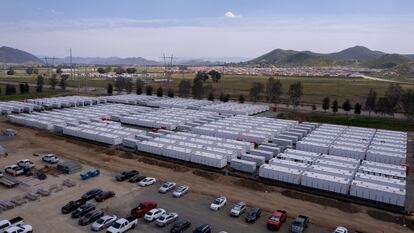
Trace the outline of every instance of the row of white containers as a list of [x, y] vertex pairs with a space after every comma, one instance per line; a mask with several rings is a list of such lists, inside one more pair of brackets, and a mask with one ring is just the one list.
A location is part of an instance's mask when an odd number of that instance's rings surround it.
[[222, 168], [226, 166], [229, 161], [236, 158], [243, 153], [249, 152], [254, 146], [250, 143], [214, 137], [183, 132], [171, 132], [173, 133], [160, 134], [160, 136], [148, 140], [137, 142], [137, 150], [167, 157], [191, 162], [217, 168]]
[[131, 104], [132, 105], [148, 105], [149, 102], [154, 101], [161, 99], [161, 98], [156, 96], [142, 95], [130, 94], [126, 94], [128, 95], [117, 95], [111, 96], [99, 97], [99, 99], [102, 99], [108, 102], [109, 103]]
[[199, 134], [225, 138], [244, 141], [253, 142], [257, 144], [261, 144], [267, 142], [277, 135], [285, 131], [298, 124], [298, 122], [294, 121], [275, 119], [262, 117], [240, 116], [234, 116], [215, 121], [199, 126], [193, 128], [192, 132]]
[[142, 112], [151, 111], [154, 109], [140, 106], [128, 106], [120, 104], [103, 104], [94, 106], [86, 107], [68, 108], [57, 110], [41, 112], [34, 112], [30, 114], [9, 115], [8, 119], [10, 122], [47, 130], [54, 131], [65, 126], [75, 126], [78, 124], [87, 124], [93, 121], [98, 122], [104, 119], [111, 120], [114, 115], [123, 114], [136, 114]]
[[149, 112], [126, 116], [122, 116], [119, 118], [121, 122], [126, 124], [142, 126], [152, 128], [160, 128], [165, 129], [172, 130], [176, 129], [179, 125], [189, 123], [196, 121], [203, 121], [205, 124], [215, 119], [210, 117], [217, 117], [219, 114], [208, 112], [204, 112], [195, 110], [174, 108], [166, 108], [164, 109], [155, 109]]
[[0, 102], [0, 112], [1, 114], [20, 113], [26, 112], [29, 113], [36, 110], [37, 111], [43, 110], [44, 109], [40, 106], [30, 103], [15, 101], [10, 101], [6, 102]]
[[149, 106], [160, 107], [178, 108], [187, 109], [200, 109], [200, 107], [213, 104], [213, 102], [211, 101], [205, 100], [201, 100], [186, 98], [181, 98], [175, 97], [177, 98], [162, 98], [150, 101], [147, 105]]
[[48, 98], [28, 99], [27, 101], [28, 103], [32, 103], [37, 105], [42, 106], [47, 109], [61, 108], [70, 107], [83, 106], [87, 106], [96, 105], [100, 103], [104, 103], [104, 101], [100, 101], [99, 99], [95, 97], [75, 96], [68, 96], [64, 97], [54, 97]]
[[135, 138], [136, 135], [142, 135], [146, 133], [145, 131], [141, 130], [123, 127], [119, 123], [113, 122], [96, 122], [89, 124], [81, 124], [77, 126], [71, 126], [63, 127], [62, 132], [63, 134], [75, 137], [107, 144], [112, 145], [118, 145], [122, 144], [124, 138]]
[[267, 105], [249, 104], [242, 104], [234, 102], [229, 102], [227, 103], [215, 103], [211, 105], [207, 105], [200, 108], [200, 110], [205, 111], [210, 111], [219, 113], [223, 114], [242, 115], [254, 115], [263, 112], [267, 111], [271, 108]]

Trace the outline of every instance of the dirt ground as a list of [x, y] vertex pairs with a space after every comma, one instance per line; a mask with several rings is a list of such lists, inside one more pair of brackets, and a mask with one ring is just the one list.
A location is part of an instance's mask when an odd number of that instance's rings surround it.
[[[254, 184], [244, 179], [207, 172], [192, 168], [163, 161], [159, 164], [158, 160], [89, 143], [51, 134], [46, 132], [10, 124], [4, 120], [0, 120], [0, 129], [12, 128], [17, 130], [18, 135], [15, 140], [4, 141], [0, 142], [8, 150], [10, 155], [7, 159], [14, 154], [25, 154], [30, 158], [33, 152], [53, 152], [62, 158], [76, 160], [88, 165], [92, 168], [98, 167], [103, 168], [109, 172], [115, 172], [127, 169], [136, 169], [150, 176], [157, 177], [159, 181], [173, 180], [179, 183], [190, 185], [192, 192], [215, 197], [223, 194], [231, 201], [243, 200], [250, 206], [254, 205], [270, 212], [277, 209], [286, 209], [292, 217], [302, 214], [310, 216], [312, 224], [332, 229], [340, 225], [347, 227], [352, 232], [356, 230], [364, 232], [413, 232], [400, 223], [405, 222], [412, 228], [412, 217], [407, 218], [376, 209], [349, 203], [340, 202], [332, 199], [304, 198], [300, 195], [313, 196], [305, 193], [299, 193], [287, 189], [261, 184]], [[56, 195], [62, 195], [61, 204], [80, 195], [79, 191], [71, 191], [68, 187]], [[48, 205], [44, 205], [46, 209], [38, 210], [38, 214], [44, 217], [51, 213], [55, 215], [56, 211], [47, 212]], [[4, 159], [0, 158], [1, 166], [5, 166]], [[130, 187], [126, 186], [121, 192], [127, 192]], [[108, 181], [108, 189], [110, 185]]]

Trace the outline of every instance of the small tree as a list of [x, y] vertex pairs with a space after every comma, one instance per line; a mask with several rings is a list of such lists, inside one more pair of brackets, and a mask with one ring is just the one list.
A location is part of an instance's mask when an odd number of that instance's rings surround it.
[[149, 86], [146, 86], [146, 95], [151, 96], [153, 91], [153, 87], [151, 85], [147, 85]]
[[25, 86], [22, 82], [21, 84], [20, 82], [19, 87], [20, 94], [24, 94], [25, 92]]
[[135, 74], [137, 71], [137, 69], [135, 68], [127, 68], [126, 71], [128, 74]]
[[338, 107], [339, 107], [337, 99], [335, 99], [332, 104], [332, 108], [331, 106], [333, 112], [335, 113], [338, 112]]
[[322, 108], [325, 112], [329, 109], [330, 105], [330, 98], [328, 97], [326, 97], [323, 99]]
[[109, 96], [113, 95], [113, 87], [112, 83], [108, 83], [107, 90], [107, 95], [109, 95]]
[[36, 85], [36, 92], [42, 92], [43, 90], [44, 79], [43, 75], [39, 75], [37, 76]]
[[161, 86], [157, 89], [157, 93], [156, 93], [158, 97], [162, 97], [163, 95], [163, 88]]
[[295, 106], [299, 105], [300, 100], [303, 95], [303, 86], [300, 81], [297, 82], [290, 85], [288, 93], [289, 97], [289, 101]]
[[127, 78], [126, 80], [125, 87], [126, 91], [128, 94], [132, 93], [133, 89], [133, 85], [132, 80], [131, 78]]
[[260, 101], [260, 95], [264, 88], [264, 86], [263, 84], [258, 82], [254, 82], [250, 90], [250, 96], [252, 101], [257, 102], [259, 99]]
[[121, 93], [124, 88], [126, 87], [126, 83], [124, 78], [120, 76], [116, 77], [114, 85], [115, 86], [115, 90], [119, 93]]
[[[193, 98], [200, 99], [203, 97], [204, 93], [203, 82], [201, 78], [196, 77], [195, 79], [194, 77], [192, 89], [192, 94]], [[208, 78], [208, 75], [207, 76]]]
[[101, 74], [105, 74], [106, 73], [106, 69], [102, 67], [98, 67], [100, 68], [97, 68], [97, 72]]
[[240, 102], [238, 103], [242, 103], [241, 104], [245, 102], [245, 97], [242, 95], [240, 95], [238, 101]]
[[125, 72], [125, 71], [122, 67], [118, 67], [115, 69], [115, 73], [118, 75], [124, 74]]
[[315, 104], [313, 104], [312, 107], [312, 111], [315, 111], [317, 108]]
[[197, 79], [203, 82], [207, 81], [209, 77], [207, 73], [206, 72], [198, 71], [196, 74], [195, 79]]
[[223, 102], [228, 102], [230, 99], [231, 98], [229, 94], [226, 94], [223, 99]]
[[401, 106], [404, 113], [407, 117], [407, 118], [411, 118], [414, 114], [414, 91], [410, 89], [410, 90], [403, 91], [403, 93], [401, 96]]
[[28, 83], [23, 84], [25, 85], [25, 92], [28, 93], [29, 93], [30, 90], [29, 85]]
[[49, 84], [53, 90], [54, 90], [58, 82], [57, 80], [57, 76], [56, 74], [52, 74], [52, 75], [49, 79]]
[[69, 77], [70, 76], [64, 75], [62, 75], [60, 80], [59, 85], [62, 91], [65, 91], [66, 90], [67, 82], [66, 82]]
[[14, 67], [10, 67], [8, 71], [7, 70], [7, 75], [14, 75], [15, 73], [14, 69], [12, 68]]
[[269, 103], [273, 103], [275, 104], [279, 103], [280, 97], [282, 94], [282, 82], [281, 84], [280, 80], [276, 80], [272, 77], [271, 77], [267, 80], [266, 89], [266, 98]]
[[361, 113], [362, 105], [358, 103], [356, 103], [354, 107], [354, 114], [360, 115]]
[[225, 97], [224, 93], [221, 93], [219, 97], [219, 100], [223, 102], [224, 102]]
[[179, 84], [178, 96], [179, 95], [181, 97], [188, 97], [190, 95], [190, 91], [192, 87], [191, 86], [191, 82], [188, 80], [181, 80]]
[[213, 93], [211, 91], [208, 96], [208, 100], [210, 101], [214, 101], [215, 98]]
[[28, 75], [34, 74], [33, 73], [33, 69], [34, 71], [33, 67], [27, 67], [29, 68], [25, 68], [27, 69], [25, 70]]
[[174, 96], [174, 90], [171, 88], [169, 88], [167, 92], [167, 96], [171, 98], [175, 97]]
[[348, 115], [348, 113], [351, 109], [352, 107], [350, 102], [349, 99], [346, 99], [342, 106], [342, 108]]
[[365, 111], [366, 109], [369, 113], [369, 117], [371, 116], [371, 112], [375, 110], [376, 108], [377, 97], [377, 93], [371, 88], [367, 96], [365, 104]]
[[136, 79], [136, 93], [137, 95], [141, 95], [143, 93], [144, 81], [141, 79]]
[[213, 82], [218, 83], [218, 82], [221, 78], [222, 74], [215, 70], [212, 70], [208, 72], [208, 75], [210, 75], [211, 79]]

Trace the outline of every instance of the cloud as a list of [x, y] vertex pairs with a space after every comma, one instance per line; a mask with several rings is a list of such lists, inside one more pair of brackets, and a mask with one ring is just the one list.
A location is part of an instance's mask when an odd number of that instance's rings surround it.
[[242, 16], [236, 15], [232, 12], [230, 11], [227, 12], [223, 15], [227, 18], [233, 18], [231, 19], [237, 18]]

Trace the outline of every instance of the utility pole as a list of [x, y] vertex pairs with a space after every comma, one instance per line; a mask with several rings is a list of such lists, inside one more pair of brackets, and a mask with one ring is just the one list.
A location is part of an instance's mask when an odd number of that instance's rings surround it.
[[[170, 87], [170, 81], [172, 73], [172, 69], [173, 59], [174, 59], [173, 55], [169, 56], [167, 56], [166, 57], [165, 52], [162, 57], [159, 57], [163, 59], [164, 65], [164, 77], [167, 77], [168, 86], [168, 90]], [[169, 61], [169, 63], [167, 59], [171, 60]]]

